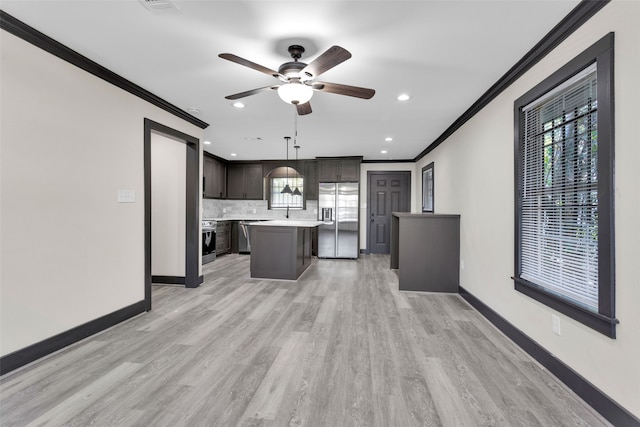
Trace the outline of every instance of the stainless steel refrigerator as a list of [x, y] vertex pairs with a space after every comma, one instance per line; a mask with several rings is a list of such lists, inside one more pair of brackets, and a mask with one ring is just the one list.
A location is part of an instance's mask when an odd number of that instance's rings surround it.
[[359, 250], [358, 204], [359, 194], [358, 182], [349, 182], [347, 183], [319, 183], [318, 206], [319, 220], [324, 223], [318, 227], [318, 258], [358, 258]]

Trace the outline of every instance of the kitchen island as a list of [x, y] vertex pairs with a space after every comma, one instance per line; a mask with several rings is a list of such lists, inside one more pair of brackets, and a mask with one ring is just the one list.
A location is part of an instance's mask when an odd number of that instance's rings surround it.
[[321, 225], [322, 221], [304, 220], [272, 220], [272, 221], [249, 222], [251, 247], [250, 272], [251, 278], [265, 278], [291, 280], [296, 280], [311, 264], [311, 230]]

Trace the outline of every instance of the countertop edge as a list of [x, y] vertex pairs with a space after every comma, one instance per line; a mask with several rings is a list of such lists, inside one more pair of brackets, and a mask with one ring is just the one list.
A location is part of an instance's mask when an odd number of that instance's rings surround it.
[[323, 221], [303, 220], [268, 220], [266, 221], [259, 221], [250, 223], [247, 225], [254, 226], [281, 227], [309, 228], [317, 227], [323, 224]]
[[420, 213], [398, 212], [391, 212], [392, 216], [400, 218], [459, 218], [462, 216], [458, 214], [444, 214], [424, 213]]

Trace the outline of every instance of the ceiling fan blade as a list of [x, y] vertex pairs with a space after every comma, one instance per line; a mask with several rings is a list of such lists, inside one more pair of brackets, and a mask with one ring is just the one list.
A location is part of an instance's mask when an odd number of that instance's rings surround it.
[[312, 111], [310, 104], [310, 102], [307, 102], [303, 104], [296, 104], [296, 107], [298, 115], [303, 115], [310, 114]]
[[247, 67], [277, 78], [284, 78], [283, 75], [276, 71], [263, 66], [240, 57], [233, 54], [227, 53], [223, 53], [218, 55], [219, 57], [230, 61]]
[[227, 96], [225, 98], [230, 100], [234, 100], [238, 99], [257, 94], [263, 92], [276, 89], [280, 86], [278, 85], [274, 85], [272, 86], [268, 86], [251, 90]]
[[373, 97], [375, 93], [375, 90], [371, 89], [353, 86], [332, 83], [322, 82], [315, 82], [311, 85], [314, 90], [325, 92], [332, 93], [365, 99], [369, 99]]
[[321, 74], [352, 57], [352, 55], [345, 49], [339, 46], [333, 46], [326, 51], [300, 71], [300, 75], [303, 76], [303, 80], [315, 78]]

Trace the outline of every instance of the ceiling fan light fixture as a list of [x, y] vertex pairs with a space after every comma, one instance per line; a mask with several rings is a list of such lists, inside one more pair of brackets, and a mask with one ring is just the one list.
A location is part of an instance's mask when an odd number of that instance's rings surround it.
[[298, 82], [290, 82], [290, 83], [279, 86], [277, 91], [279, 96], [284, 102], [295, 105], [300, 104], [305, 104], [312, 98], [313, 94], [313, 89], [308, 86]]

